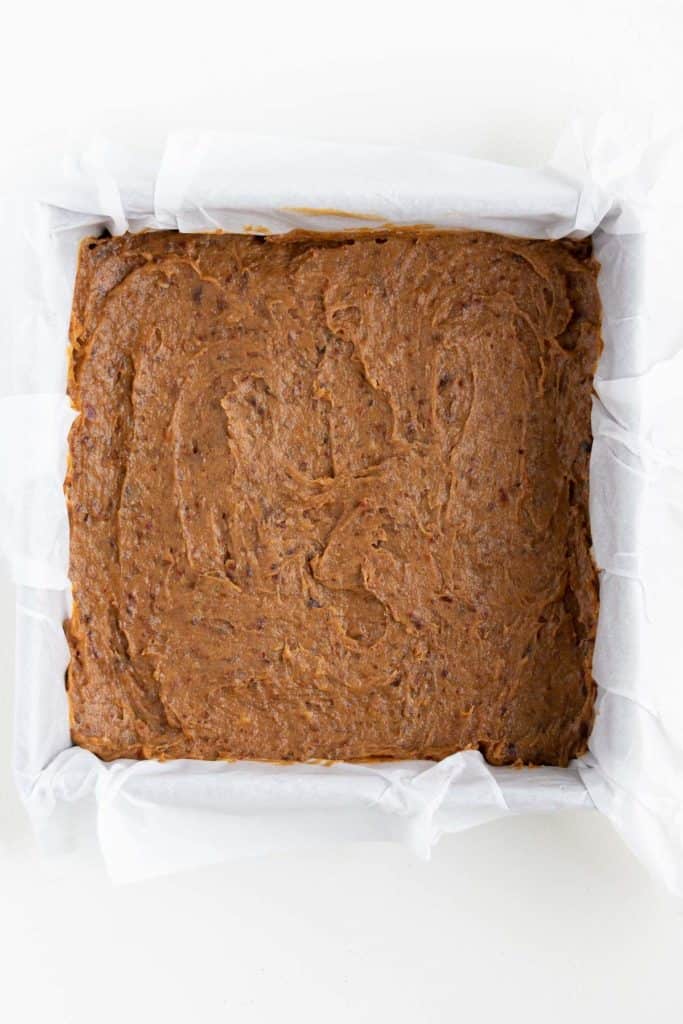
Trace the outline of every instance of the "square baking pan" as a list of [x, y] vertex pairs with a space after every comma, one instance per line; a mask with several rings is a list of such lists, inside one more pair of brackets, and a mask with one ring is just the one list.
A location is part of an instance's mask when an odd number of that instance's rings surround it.
[[[658, 270], [676, 249], [676, 223], [665, 195], [670, 158], [660, 148], [632, 144], [604, 124], [591, 135], [576, 130], [567, 136], [549, 168], [532, 170], [458, 158], [448, 153], [319, 144], [209, 133], [170, 136], [161, 154], [144, 156], [98, 139], [65, 158], [58, 172], [4, 212], [5, 240], [13, 245], [12, 271], [2, 283], [4, 396], [0, 401], [3, 435], [0, 465], [7, 484], [0, 510], [3, 544], [17, 587], [17, 678], [14, 765], [17, 784], [38, 831], [51, 846], [67, 844], [75, 816], [92, 815], [107, 866], [115, 879], [126, 880], [255, 853], [355, 839], [400, 839], [426, 857], [438, 837], [507, 814], [594, 807], [609, 817], [631, 846], [672, 889], [683, 890], [683, 708], [675, 613], [682, 597], [683, 350], [681, 298], [667, 289]], [[120, 760], [106, 763], [70, 742], [64, 675], [68, 657], [62, 624], [69, 614], [68, 529], [63, 488], [67, 433], [74, 414], [66, 394], [68, 324], [79, 240], [89, 235], [158, 229], [255, 233], [382, 228], [388, 225], [475, 229], [535, 238], [593, 237], [603, 309], [604, 348], [595, 383], [590, 488], [591, 527], [600, 579], [600, 612], [593, 666], [598, 690], [596, 722], [587, 753], [567, 768], [491, 768], [477, 751], [461, 752], [441, 761], [335, 765]]]

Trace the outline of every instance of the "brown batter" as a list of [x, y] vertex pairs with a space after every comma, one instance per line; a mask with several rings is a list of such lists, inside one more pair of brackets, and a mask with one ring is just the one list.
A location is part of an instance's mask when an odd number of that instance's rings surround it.
[[275, 238], [159, 232], [82, 243], [74, 298], [70, 395], [80, 414], [71, 431], [68, 480], [74, 610], [67, 628], [72, 654], [68, 677], [73, 740], [103, 757], [307, 759], [439, 758], [465, 748], [479, 748], [490, 762], [561, 764], [584, 751], [594, 712], [591, 662], [597, 602], [586, 509], [592, 378], [600, 348], [600, 308], [590, 243], [530, 241], [485, 234], [414, 232]]

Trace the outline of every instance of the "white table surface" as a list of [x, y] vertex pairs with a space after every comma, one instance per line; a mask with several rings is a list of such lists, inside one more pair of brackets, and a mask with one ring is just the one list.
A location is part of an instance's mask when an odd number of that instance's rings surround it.
[[[14, 1024], [142, 1021], [337, 1022], [348, 1021], [447, 1022], [465, 1014], [482, 1020], [570, 1022], [680, 1020], [683, 1012], [683, 908], [651, 880], [602, 818], [591, 812], [500, 821], [443, 841], [425, 865], [397, 846], [375, 844], [346, 846], [315, 856], [292, 855], [216, 867], [122, 888], [111, 888], [94, 847], [69, 860], [45, 863], [38, 855], [9, 773], [13, 664], [13, 591], [5, 573], [0, 584], [0, 1016]], [[513, 162], [542, 162], [568, 117], [617, 107], [630, 113], [679, 102], [683, 85], [683, 7], [675, 0], [456, 2], [243, 3], [169, 2], [161, 5], [121, 0], [116, 4], [64, 3], [11, 5], [3, 29], [0, 69], [0, 121], [4, 144], [0, 186], [12, 188], [30, 162], [37, 141], [44, 155], [71, 131], [100, 127], [120, 138], [157, 140], [168, 127], [205, 125], [334, 139], [411, 143]]]

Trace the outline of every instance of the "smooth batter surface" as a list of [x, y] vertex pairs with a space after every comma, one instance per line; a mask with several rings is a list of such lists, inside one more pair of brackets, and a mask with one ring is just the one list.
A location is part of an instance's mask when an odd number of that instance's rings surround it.
[[591, 386], [600, 347], [600, 309], [590, 243], [528, 241], [478, 233], [401, 233], [278, 240], [159, 232], [83, 243], [74, 297], [70, 394], [80, 414], [72, 429], [69, 494], [74, 612], [67, 628], [72, 654], [68, 677], [73, 739], [102, 757], [322, 759], [441, 757], [464, 748], [480, 748], [490, 762], [563, 764], [585, 749], [593, 714], [591, 659], [598, 601], [587, 516]]

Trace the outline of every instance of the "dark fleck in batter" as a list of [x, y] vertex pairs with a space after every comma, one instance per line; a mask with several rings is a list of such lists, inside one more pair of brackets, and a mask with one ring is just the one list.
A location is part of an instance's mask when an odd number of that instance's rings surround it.
[[592, 651], [597, 609], [596, 574], [590, 555], [587, 494], [592, 379], [600, 349], [600, 307], [590, 243], [531, 241], [480, 233], [398, 232], [276, 238], [160, 232], [83, 242], [73, 300], [70, 396], [80, 413], [70, 433], [69, 499], [74, 610], [67, 629], [72, 655], [68, 678], [73, 740], [103, 757], [307, 759], [440, 758], [460, 749], [479, 748], [490, 762], [564, 764], [585, 749], [593, 715]]

